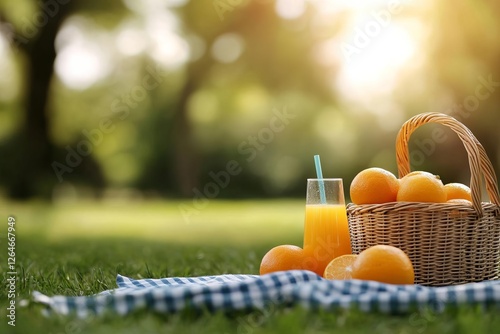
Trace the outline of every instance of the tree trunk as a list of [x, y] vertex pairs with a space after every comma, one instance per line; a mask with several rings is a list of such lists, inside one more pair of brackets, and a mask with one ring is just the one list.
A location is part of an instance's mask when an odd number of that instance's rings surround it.
[[[57, 180], [51, 176], [52, 171], [51, 166], [54, 148], [50, 139], [50, 135], [48, 102], [56, 52], [54, 44], [57, 33], [65, 17], [70, 13], [72, 3], [60, 5], [54, 15], [43, 14], [48, 16], [47, 23], [39, 29], [38, 34], [21, 48], [26, 51], [28, 64], [26, 75], [27, 88], [25, 97], [26, 117], [24, 125], [21, 131], [20, 150], [19, 172], [15, 175], [15, 179], [11, 184], [10, 194], [13, 198], [24, 199], [31, 197], [40, 192], [44, 198], [50, 195], [51, 186], [47, 184], [47, 180]], [[45, 0], [43, 4], [49, 1]]]
[[199, 170], [197, 160], [196, 151], [192, 141], [192, 131], [187, 106], [189, 98], [195, 89], [192, 77], [189, 76], [186, 83], [183, 88], [180, 95], [177, 109], [173, 121], [173, 133], [175, 178], [177, 181], [180, 193], [184, 196], [192, 196], [194, 188], [197, 184]]
[[[199, 184], [200, 159], [193, 140], [192, 128], [188, 113], [188, 103], [190, 96], [198, 89], [197, 84], [201, 83], [205, 80], [212, 63], [210, 56], [206, 54], [196, 62], [188, 64], [186, 82], [180, 94], [179, 99], [173, 120], [174, 165], [174, 177], [178, 184], [181, 195], [190, 197], [194, 196], [193, 189]], [[207, 44], [211, 45], [214, 39], [209, 39]]]

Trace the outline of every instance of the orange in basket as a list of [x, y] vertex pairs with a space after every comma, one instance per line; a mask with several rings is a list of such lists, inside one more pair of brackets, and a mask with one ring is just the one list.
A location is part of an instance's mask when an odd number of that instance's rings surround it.
[[[411, 202], [401, 201], [378, 204], [359, 204], [355, 202], [348, 204], [347, 211], [352, 250], [353, 254], [358, 254], [372, 246], [381, 244], [394, 246], [405, 252], [411, 260], [414, 270], [416, 284], [435, 286], [442, 286], [499, 279], [500, 275], [500, 198], [497, 180], [493, 166], [484, 148], [468, 128], [453, 117], [440, 113], [424, 113], [413, 117], [403, 124], [396, 138], [396, 160], [400, 179], [410, 173], [410, 156], [408, 144], [411, 135], [418, 128], [429, 123], [435, 123], [446, 126], [455, 132], [462, 142], [467, 153], [471, 178], [469, 184], [471, 192], [471, 201], [455, 200], [448, 202], [444, 199], [442, 203], [432, 203], [421, 201]], [[489, 201], [481, 202], [481, 182], [483, 178]], [[404, 182], [401, 180], [400, 191], [404, 191]]]
[[366, 169], [357, 174], [351, 183], [350, 190], [350, 196], [353, 203], [358, 204], [377, 204], [397, 201], [396, 200], [399, 187], [399, 182], [395, 175], [388, 171], [381, 168], [374, 167]]
[[472, 200], [471, 191], [469, 187], [463, 184], [459, 183], [449, 183], [443, 186], [446, 194], [447, 200], [447, 201], [455, 199], [463, 199], [472, 202]]
[[412, 202], [425, 202], [442, 203], [447, 201], [446, 195], [442, 181], [436, 176], [430, 173], [421, 171], [417, 171], [408, 174], [401, 179], [399, 190], [397, 196], [397, 201]]

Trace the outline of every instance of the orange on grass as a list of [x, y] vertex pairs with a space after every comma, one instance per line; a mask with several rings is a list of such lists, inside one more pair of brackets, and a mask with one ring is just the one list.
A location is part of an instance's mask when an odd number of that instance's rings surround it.
[[302, 248], [292, 245], [281, 245], [273, 248], [266, 253], [262, 259], [260, 267], [260, 273], [261, 275], [273, 272], [297, 269], [303, 269], [304, 260], [305, 256]]
[[370, 280], [392, 284], [414, 284], [414, 270], [411, 261], [406, 254], [399, 248], [387, 245], [377, 245], [368, 248], [361, 252], [352, 265], [352, 279]]
[[377, 204], [397, 201], [396, 200], [399, 187], [399, 182], [395, 175], [388, 171], [381, 168], [374, 167], [366, 169], [358, 173], [352, 181], [350, 187], [350, 197], [353, 203], [358, 205], [365, 204]]
[[454, 199], [462, 199], [470, 201], [472, 201], [471, 192], [471, 191], [469, 187], [461, 183], [449, 183], [445, 185], [444, 184], [444, 188], [446, 196], [447, 201]]
[[397, 194], [397, 201], [414, 202], [427, 202], [442, 203], [446, 202], [446, 195], [442, 181], [436, 176], [430, 173], [422, 171], [416, 171], [408, 174], [400, 179], [399, 190]]
[[325, 269], [323, 276], [325, 279], [334, 280], [344, 280], [352, 278], [352, 265], [356, 259], [358, 255], [350, 254], [342, 255], [335, 258], [329, 263]]

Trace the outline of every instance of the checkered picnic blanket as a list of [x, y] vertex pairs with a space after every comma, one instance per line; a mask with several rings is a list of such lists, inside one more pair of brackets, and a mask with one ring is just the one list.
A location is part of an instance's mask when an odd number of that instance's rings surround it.
[[336, 281], [326, 280], [311, 272], [298, 270], [280, 272], [264, 275], [228, 275], [135, 280], [121, 275], [117, 276], [117, 289], [105, 291], [96, 295], [75, 297], [61, 296], [50, 297], [34, 291], [33, 298], [35, 302], [46, 305], [48, 311], [65, 315], [74, 314], [82, 318], [92, 315], [99, 315], [110, 312], [122, 315], [145, 309], [161, 313], [173, 313], [188, 309], [230, 312], [242, 310], [264, 310], [274, 307], [299, 305], [308, 309], [323, 309], [327, 310], [346, 309], [355, 307], [363, 311], [378, 311], [388, 313], [402, 313], [410, 311], [414, 307], [429, 307], [438, 311], [444, 310], [448, 306], [463, 304], [475, 304], [500, 307], [500, 281], [492, 281], [444, 287], [426, 287], [418, 285], [392, 285], [369, 281], [354, 280]]

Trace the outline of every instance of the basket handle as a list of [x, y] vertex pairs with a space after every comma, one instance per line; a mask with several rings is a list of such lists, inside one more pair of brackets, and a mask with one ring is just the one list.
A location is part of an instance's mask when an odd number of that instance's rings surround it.
[[487, 192], [491, 201], [498, 206], [500, 206], [500, 201], [499, 192], [496, 174], [483, 146], [479, 142], [469, 129], [464, 125], [454, 118], [448, 115], [440, 113], [423, 113], [413, 117], [404, 123], [397, 136], [396, 143], [396, 157], [398, 168], [399, 177], [401, 178], [410, 172], [410, 166], [408, 144], [409, 139], [412, 133], [420, 126], [427, 123], [436, 123], [444, 125], [450, 128], [458, 135], [467, 151], [471, 177], [470, 184], [473, 207], [480, 218], [482, 216], [482, 212], [480, 189], [481, 184], [480, 181], [481, 172], [485, 179]]

